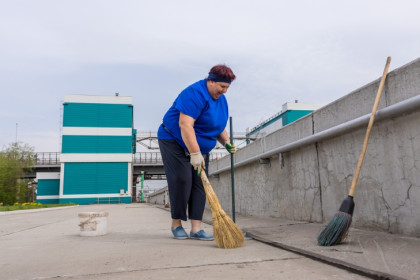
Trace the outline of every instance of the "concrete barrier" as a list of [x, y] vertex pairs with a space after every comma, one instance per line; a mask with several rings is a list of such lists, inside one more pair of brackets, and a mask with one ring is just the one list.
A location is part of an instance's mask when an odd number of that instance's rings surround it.
[[168, 188], [167, 186], [165, 187], [160, 189], [150, 194], [147, 199], [147, 202], [153, 204], [163, 205], [167, 205], [169, 207], [170, 204], [169, 199], [169, 195]]
[[[305, 117], [266, 136], [257, 140], [239, 151], [235, 155], [235, 208], [239, 214], [279, 217], [301, 221], [328, 222], [337, 211], [350, 187], [362, 147], [368, 121], [379, 85], [380, 77], [378, 79], [350, 93]], [[387, 79], [372, 132], [354, 197], [356, 204], [352, 226], [420, 237], [420, 107], [417, 102], [420, 95], [420, 58], [389, 73]], [[225, 157], [217, 161], [211, 162], [209, 169], [211, 183], [218, 196], [223, 208], [227, 213], [231, 212], [231, 192], [230, 157]]]

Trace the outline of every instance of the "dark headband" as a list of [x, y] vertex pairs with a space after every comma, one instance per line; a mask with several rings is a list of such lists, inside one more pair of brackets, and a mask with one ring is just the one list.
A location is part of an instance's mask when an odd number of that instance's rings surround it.
[[214, 73], [210, 72], [208, 78], [206, 79], [211, 80], [215, 82], [222, 82], [229, 83], [229, 84], [233, 81], [229, 78], [225, 78], [218, 75]]

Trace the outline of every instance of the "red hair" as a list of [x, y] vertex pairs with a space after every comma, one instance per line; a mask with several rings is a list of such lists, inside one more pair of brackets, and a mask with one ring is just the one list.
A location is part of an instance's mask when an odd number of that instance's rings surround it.
[[220, 65], [216, 65], [211, 68], [209, 74], [211, 73], [216, 74], [216, 75], [225, 79], [231, 80], [231, 81], [235, 80], [236, 77], [232, 70], [227, 66], [223, 64], [218, 64]]

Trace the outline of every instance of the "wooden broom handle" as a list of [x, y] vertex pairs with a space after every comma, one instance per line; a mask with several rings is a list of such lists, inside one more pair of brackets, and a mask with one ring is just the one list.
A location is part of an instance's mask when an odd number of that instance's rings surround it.
[[204, 168], [201, 167], [201, 171], [200, 176], [203, 182], [203, 183], [207, 184], [211, 184], [210, 183], [206, 174]]
[[382, 76], [377, 94], [370, 118], [363, 145], [363, 146], [358, 162], [349, 193], [349, 196], [353, 196], [356, 186], [356, 185], [360, 172], [363, 162], [367, 147], [370, 134], [374, 121], [376, 113], [379, 103], [380, 99], [383, 89], [387, 74], [391, 60], [391, 57], [388, 57], [386, 63], [384, 71]]

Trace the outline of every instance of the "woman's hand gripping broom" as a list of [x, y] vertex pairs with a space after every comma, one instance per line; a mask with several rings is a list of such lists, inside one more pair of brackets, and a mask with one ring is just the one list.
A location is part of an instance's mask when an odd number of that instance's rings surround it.
[[202, 180], [206, 195], [206, 197], [212, 213], [213, 227], [213, 233], [217, 246], [224, 249], [237, 248], [242, 246], [244, 241], [244, 234], [240, 229], [225, 212], [221, 207], [220, 203], [203, 169], [200, 175]]

